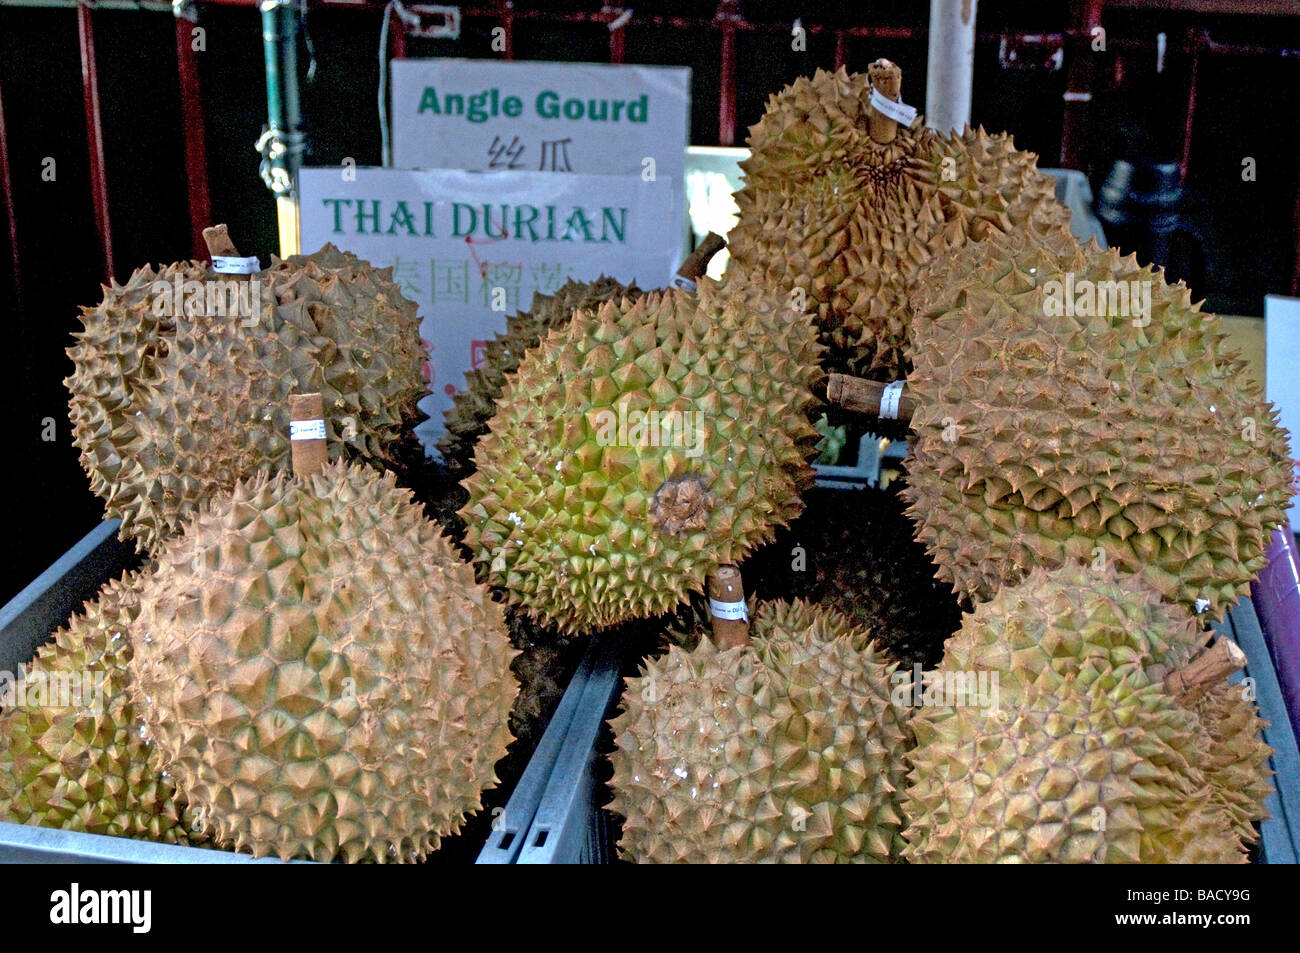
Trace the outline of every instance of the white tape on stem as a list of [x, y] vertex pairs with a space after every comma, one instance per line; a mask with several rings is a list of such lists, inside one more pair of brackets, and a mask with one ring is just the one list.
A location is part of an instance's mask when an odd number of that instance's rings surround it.
[[895, 381], [885, 385], [882, 393], [879, 417], [883, 419], [889, 419], [894, 420], [898, 419], [899, 407], [905, 381]]
[[697, 289], [697, 283], [693, 280], [676, 274], [673, 279], [675, 287], [690, 292], [695, 292]]
[[326, 440], [326, 428], [324, 419], [315, 419], [313, 420], [296, 420], [290, 422], [290, 435], [292, 441], [305, 440]]
[[910, 127], [917, 115], [917, 110], [913, 107], [904, 103], [891, 100], [885, 96], [877, 89], [872, 88], [870, 99], [871, 106], [887, 117]]
[[255, 274], [261, 271], [258, 257], [212, 256], [212, 266], [214, 271], [223, 274]]
[[711, 614], [715, 617], [726, 620], [737, 620], [748, 621], [747, 608], [745, 601], [733, 602], [721, 602], [710, 597], [709, 601]]

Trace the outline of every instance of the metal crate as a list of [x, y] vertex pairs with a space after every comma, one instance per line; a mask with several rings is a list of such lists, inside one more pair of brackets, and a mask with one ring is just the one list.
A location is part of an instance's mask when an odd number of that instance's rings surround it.
[[[613, 862], [616, 847], [610, 842], [608, 813], [594, 802], [595, 785], [593, 770], [598, 754], [595, 747], [601, 726], [622, 690], [617, 657], [605, 645], [600, 662], [581, 682], [576, 676], [565, 695], [580, 699], [527, 839], [520, 863], [576, 864]], [[1300, 852], [1300, 754], [1253, 605], [1249, 599], [1242, 599], [1215, 629], [1235, 640], [1249, 660], [1243, 676], [1252, 678], [1261, 715], [1269, 723], [1263, 738], [1274, 750], [1271, 760], [1276, 790], [1265, 803], [1271, 817], [1261, 824], [1261, 863], [1296, 863]]]

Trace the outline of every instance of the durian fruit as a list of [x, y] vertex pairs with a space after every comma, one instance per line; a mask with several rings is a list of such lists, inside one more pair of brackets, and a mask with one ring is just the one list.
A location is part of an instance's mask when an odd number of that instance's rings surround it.
[[93, 601], [39, 650], [25, 673], [0, 677], [0, 790], [0, 820], [101, 835], [145, 839], [175, 844], [201, 843], [201, 826], [185, 808], [171, 780], [149, 764], [150, 744], [128, 692], [128, 663], [132, 654], [130, 633], [138, 614], [139, 572], [108, 583]]
[[896, 484], [886, 489], [851, 491], [816, 488], [804, 493], [805, 511], [773, 540], [746, 559], [742, 567], [750, 588], [769, 597], [801, 598], [836, 609], [859, 626], [866, 628], [886, 655], [910, 670], [914, 664], [932, 668], [942, 658], [944, 642], [960, 626], [961, 610], [952, 587], [935, 579], [935, 566], [913, 534], [913, 525], [906, 515]]
[[158, 571], [141, 586], [141, 615], [133, 629], [132, 692], [163, 765], [217, 840], [258, 856], [388, 862], [423, 859], [481, 805], [481, 792], [497, 783], [493, 768], [509, 744], [508, 717], [517, 689], [508, 669], [512, 656], [501, 612], [441, 534], [389, 475], [354, 464], [335, 463], [308, 477], [262, 473], [200, 508], [184, 532], [161, 549]]
[[[921, 537], [944, 578], [963, 594], [982, 600], [1034, 567], [1103, 560], [1137, 575], [1167, 599], [1219, 617], [1262, 568], [1272, 529], [1283, 523], [1292, 466], [1284, 429], [1212, 315], [1201, 312], [1182, 283], [1168, 285], [1160, 273], [1116, 252], [1018, 232], [969, 246], [931, 268], [913, 330], [909, 392], [916, 401], [906, 495]], [[1105, 306], [1096, 306], [1096, 289], [1105, 289]]]
[[1240, 825], [1209, 777], [1214, 762], [1201, 718], [1164, 684], [1165, 660], [1202, 639], [1198, 626], [1185, 610], [1168, 604], [1132, 577], [1069, 563], [1051, 572], [1036, 568], [1022, 583], [977, 606], [948, 644], [942, 665], [926, 677], [922, 699], [911, 720], [916, 739], [904, 808], [909, 821], [905, 857], [915, 862], [1244, 862]]
[[1016, 227], [1066, 234], [1070, 213], [1056, 200], [1052, 179], [1036, 170], [1036, 155], [1014, 149], [1010, 136], [969, 129], [943, 136], [925, 127], [919, 115], [910, 126], [888, 122], [889, 134], [873, 137], [872, 83], [898, 85], [897, 67], [883, 59], [872, 64], [869, 75], [819, 71], [810, 79], [802, 77], [770, 98], [762, 120], [749, 130], [750, 157], [742, 163], [746, 185], [735, 195], [740, 218], [728, 237], [731, 269], [756, 275], [784, 295], [801, 288], [830, 348], [827, 368], [887, 380], [904, 376], [914, 283], [923, 265], [952, 248]]
[[505, 385], [507, 376], [517, 368], [526, 351], [537, 346], [547, 332], [568, 322], [576, 309], [592, 310], [607, 301], [639, 296], [642, 292], [634, 283], [625, 286], [612, 278], [602, 275], [592, 282], [581, 282], [569, 279], [552, 295], [536, 292], [529, 309], [517, 313], [507, 320], [506, 331], [487, 343], [482, 366], [466, 373], [466, 387], [454, 395], [452, 407], [444, 414], [445, 433], [437, 446], [449, 465], [460, 468], [470, 465], [477, 440], [486, 432], [488, 422], [497, 410], [496, 402]]
[[574, 659], [573, 645], [575, 638], [538, 624], [519, 608], [509, 607], [505, 612], [512, 645], [519, 650], [511, 665], [511, 670], [519, 684], [519, 692], [511, 711], [510, 728], [512, 735], [521, 742], [523, 748], [531, 750], [539, 739], [567, 686]]
[[[260, 469], [288, 467], [287, 393], [321, 391], [331, 420], [331, 456], [386, 461], [387, 448], [420, 416], [415, 402], [425, 393], [416, 304], [403, 297], [388, 268], [379, 269], [328, 244], [316, 254], [290, 256], [249, 279], [219, 274], [200, 261], [137, 270], [123, 286], [114, 282], [97, 308], [83, 310], [84, 329], [68, 352], [76, 367], [67, 380], [74, 440], [94, 493], [105, 500], [107, 516], [122, 519], [122, 534], [151, 552], [211, 495]], [[231, 288], [248, 289], [238, 308], [231, 306]]]
[[911, 742], [906, 704], [893, 701], [903, 675], [881, 657], [867, 631], [833, 610], [798, 601], [761, 603], [753, 616], [750, 644], [719, 651], [706, 636], [692, 652], [675, 645], [663, 657], [646, 662], [640, 677], [629, 679], [623, 698], [624, 712], [611, 722], [618, 748], [612, 753], [614, 810], [626, 818], [620, 848], [629, 860], [654, 863], [891, 862], [902, 845], [900, 800], [905, 778], [904, 751]]
[[475, 451], [476, 472], [463, 482], [470, 500], [460, 512], [467, 525], [465, 542], [491, 585], [504, 587], [511, 603], [522, 604], [533, 618], [566, 631], [586, 631], [669, 611], [693, 591], [701, 592], [706, 574], [719, 564], [736, 562], [800, 511], [799, 491], [809, 484], [816, 432], [806, 418], [820, 350], [810, 321], [790, 311], [786, 299], [763, 296], [760, 290], [702, 280], [698, 297], [676, 289], [603, 304], [597, 312], [578, 311], [567, 326], [551, 330], [508, 380], [497, 413]]

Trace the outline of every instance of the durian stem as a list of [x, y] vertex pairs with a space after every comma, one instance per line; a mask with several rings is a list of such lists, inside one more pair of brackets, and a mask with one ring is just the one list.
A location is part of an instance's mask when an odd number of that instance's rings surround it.
[[715, 233], [710, 231], [701, 241], [694, 251], [684, 261], [678, 270], [676, 274], [691, 281], [696, 281], [705, 275], [710, 259], [726, 246], [725, 240]]
[[738, 568], [730, 564], [724, 564], [708, 577], [707, 587], [711, 606], [712, 638], [716, 646], [722, 649], [746, 645], [749, 640], [749, 627], [747, 618], [729, 618], [720, 616], [714, 608], [714, 604], [744, 605], [745, 597], [742, 577]]
[[[297, 429], [291, 422], [291, 454], [293, 471], [296, 476], [304, 479], [321, 471], [327, 461], [326, 440], [322, 437], [303, 437], [292, 432]], [[323, 427], [323, 401], [320, 393], [290, 394], [290, 418], [292, 422], [319, 422]]]
[[[872, 87], [894, 102], [898, 102], [901, 94], [901, 69], [891, 61], [881, 58], [868, 65], [868, 76]], [[873, 107], [869, 109], [868, 130], [872, 139], [878, 143], [885, 144], [892, 142], [897, 134], [897, 121], [879, 112]]]
[[1206, 688], [1220, 681], [1244, 667], [1247, 661], [1245, 654], [1233, 641], [1221, 637], [1213, 645], [1180, 669], [1166, 676], [1163, 683], [1167, 690], [1185, 704], [1196, 700]]
[[[879, 417], [887, 384], [833, 372], [827, 378], [827, 400], [847, 410]], [[897, 413], [894, 418], [904, 423], [910, 422], [916, 410], [916, 402], [907, 394], [905, 384], [897, 402]]]
[[223, 223], [203, 229], [202, 235], [208, 248], [210, 257], [241, 257], [229, 235], [227, 226]]

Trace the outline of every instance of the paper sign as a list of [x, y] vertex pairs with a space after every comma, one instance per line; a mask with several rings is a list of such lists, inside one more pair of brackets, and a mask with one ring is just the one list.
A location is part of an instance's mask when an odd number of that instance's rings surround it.
[[688, 142], [690, 69], [671, 67], [436, 58], [395, 60], [391, 65], [393, 166], [399, 168], [453, 168], [482, 171], [538, 171], [642, 175], [652, 168], [655, 176], [681, 183], [684, 173], [684, 151]]
[[684, 256], [682, 221], [665, 198], [681, 180], [646, 181], [640, 177], [526, 172], [480, 173], [449, 170], [331, 169], [303, 169], [300, 174], [301, 248], [312, 253], [328, 241], [381, 267], [393, 266], [393, 279], [420, 308], [422, 334], [430, 349], [430, 395], [420, 405], [431, 418], [416, 430], [427, 448], [432, 448], [443, 428], [443, 413], [465, 381], [465, 372], [480, 362], [486, 341], [504, 329], [507, 316], [530, 306], [534, 292], [552, 293], [568, 279], [592, 280], [602, 273], [647, 289], [666, 287]]
[[[1300, 299], [1267, 294], [1265, 298], [1266, 342], [1265, 360], [1266, 396], [1278, 409], [1281, 425], [1290, 432], [1291, 452], [1293, 460], [1300, 454], [1300, 378], [1296, 371], [1296, 362], [1300, 354]], [[1293, 498], [1289, 513], [1291, 532], [1300, 533], [1300, 508]]]

